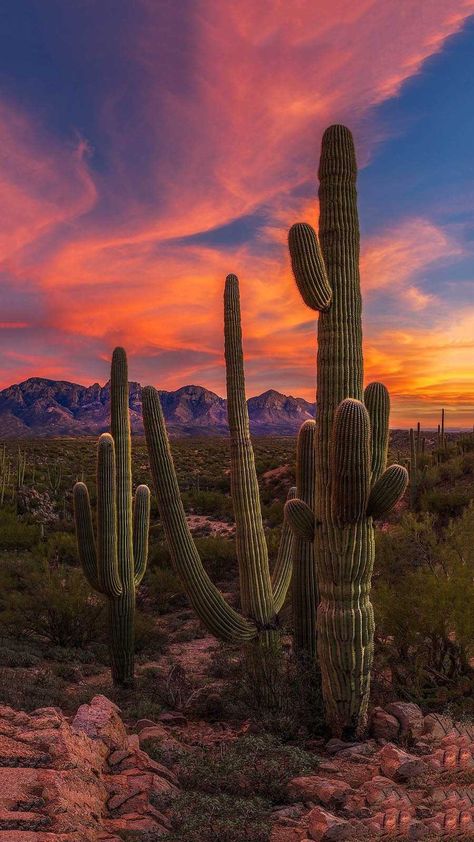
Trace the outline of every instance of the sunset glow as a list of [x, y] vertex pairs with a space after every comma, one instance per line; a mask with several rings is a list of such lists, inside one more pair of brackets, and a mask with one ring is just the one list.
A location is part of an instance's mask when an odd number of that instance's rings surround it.
[[317, 221], [317, 162], [322, 132], [329, 123], [344, 122], [353, 131], [358, 149], [366, 378], [385, 381], [392, 395], [392, 426], [435, 425], [443, 405], [448, 426], [472, 427], [474, 420], [474, 203], [472, 77], [474, 70], [474, 0], [360, 0], [296, 0], [292, 3], [208, 0], [174, 3], [170, 0], [28, 3], [24, 0], [7, 0], [2, 33], [0, 97], [0, 202], [1, 388], [35, 375], [87, 383], [106, 381], [111, 349], [118, 343], [127, 347], [132, 379], [168, 390], [193, 382], [224, 395], [222, 297], [225, 274], [235, 272], [241, 281], [248, 396], [270, 389], [315, 400], [315, 314], [303, 305], [291, 276], [286, 241], [288, 226], [299, 220]]

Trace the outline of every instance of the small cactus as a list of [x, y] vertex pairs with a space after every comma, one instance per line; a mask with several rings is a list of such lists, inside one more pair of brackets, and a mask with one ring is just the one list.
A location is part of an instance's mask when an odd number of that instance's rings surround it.
[[144, 575], [147, 563], [150, 508], [150, 493], [147, 485], [137, 487], [133, 509], [132, 502], [131, 446], [127, 360], [124, 349], [116, 348], [113, 354], [111, 374], [111, 402], [112, 434], [104, 433], [99, 439], [97, 461], [97, 541], [95, 540], [88, 489], [83, 482], [77, 482], [74, 488], [74, 506], [77, 540], [80, 559], [87, 579], [93, 588], [107, 597], [108, 607], [108, 627], [112, 677], [115, 684], [126, 687], [134, 685], [134, 620], [136, 591]]

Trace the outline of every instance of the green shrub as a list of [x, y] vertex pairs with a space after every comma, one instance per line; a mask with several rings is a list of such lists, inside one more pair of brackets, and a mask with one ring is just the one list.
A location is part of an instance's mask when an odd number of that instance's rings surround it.
[[137, 609], [135, 616], [135, 650], [137, 654], [156, 657], [162, 650], [165, 637], [164, 633], [159, 628], [154, 617]]
[[103, 604], [93, 597], [81, 570], [62, 565], [52, 568], [42, 559], [16, 561], [4, 566], [0, 579], [1, 592], [0, 597], [0, 625], [8, 631], [23, 637], [33, 636], [57, 646], [83, 648], [98, 637]]
[[467, 490], [462, 488], [446, 489], [434, 488], [430, 491], [426, 491], [421, 495], [420, 504], [420, 510], [438, 515], [438, 521], [441, 526], [446, 526], [450, 518], [458, 517], [469, 503], [472, 498], [472, 494]]
[[201, 537], [195, 538], [195, 543], [206, 570], [215, 581], [227, 580], [236, 576], [237, 568], [235, 541], [221, 536], [213, 537]]
[[21, 710], [30, 711], [40, 707], [61, 706], [63, 705], [66, 686], [63, 680], [57, 676], [50, 669], [42, 669], [34, 672], [19, 668], [13, 669], [1, 668], [0, 673], [0, 703]]
[[165, 567], [157, 566], [148, 569], [144, 583], [144, 588], [152, 605], [161, 614], [169, 612], [172, 607], [178, 607], [186, 603], [186, 598], [181, 581], [171, 567]]
[[461, 709], [467, 704], [466, 698], [474, 688], [474, 673], [470, 665], [474, 652], [474, 615], [466, 607], [474, 604], [474, 507], [472, 503], [457, 520], [453, 520], [438, 538], [433, 529], [433, 520], [426, 513], [417, 520], [413, 515], [406, 517], [393, 531], [380, 535], [377, 541], [376, 572], [373, 591], [376, 625], [376, 681], [395, 696], [412, 699], [427, 707], [435, 707], [441, 704], [458, 704]]
[[40, 540], [41, 534], [39, 525], [26, 523], [19, 519], [16, 514], [7, 510], [3, 509], [1, 513], [0, 522], [0, 551], [12, 551], [19, 552], [27, 550], [31, 550], [37, 546]]
[[[193, 792], [186, 792], [174, 799], [172, 807], [172, 831], [164, 836], [160, 837], [160, 842], [233, 842], [269, 842], [271, 829], [271, 816], [265, 803], [256, 798], [241, 799], [231, 795], [209, 795]], [[152, 836], [147, 842], [155, 842]], [[159, 800], [157, 806], [162, 807]]]
[[190, 511], [200, 515], [207, 515], [224, 519], [233, 519], [233, 509], [230, 497], [219, 492], [215, 491], [198, 491], [194, 490], [185, 492], [181, 495], [186, 511]]
[[206, 748], [183, 756], [177, 767], [178, 778], [185, 788], [212, 795], [220, 793], [243, 798], [260, 797], [273, 804], [281, 802], [286, 796], [287, 784], [293, 777], [313, 771], [317, 766], [317, 761], [314, 756], [294, 746], [286, 745], [270, 734], [242, 736], [230, 743], [224, 743], [213, 749]]
[[46, 554], [48, 559], [51, 564], [67, 564], [73, 566], [78, 566], [79, 562], [76, 539], [74, 535], [70, 533], [60, 532], [55, 532], [48, 536], [46, 546]]

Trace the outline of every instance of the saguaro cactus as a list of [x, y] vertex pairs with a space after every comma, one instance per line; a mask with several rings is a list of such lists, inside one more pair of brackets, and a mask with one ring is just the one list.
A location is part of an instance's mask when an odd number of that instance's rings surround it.
[[132, 686], [134, 678], [134, 622], [136, 590], [144, 576], [147, 562], [150, 507], [150, 493], [147, 486], [139, 485], [132, 508], [131, 444], [127, 361], [125, 351], [117, 347], [113, 354], [111, 373], [111, 434], [105, 433], [99, 438], [97, 465], [97, 542], [95, 541], [88, 490], [84, 482], [77, 482], [74, 488], [74, 503], [76, 530], [79, 553], [85, 575], [93, 588], [107, 597], [109, 643], [113, 682], [121, 686]]
[[319, 172], [320, 200], [319, 241], [312, 227], [305, 223], [294, 224], [289, 233], [289, 244], [295, 278], [305, 303], [318, 312], [317, 411], [314, 455], [315, 487], [314, 510], [304, 499], [287, 502], [287, 516], [296, 536], [314, 541], [319, 597], [317, 617], [318, 647], [327, 720], [335, 735], [351, 736], [363, 730], [365, 724], [373, 649], [374, 619], [369, 595], [374, 557], [373, 519], [384, 515], [403, 494], [408, 479], [406, 469], [396, 464], [385, 470], [388, 439], [389, 396], [383, 384], [371, 383], [363, 393], [363, 372], [360, 283], [359, 276], [359, 233], [356, 196], [356, 161], [352, 136], [346, 127], [335, 125], [324, 132]]
[[150, 386], [143, 390], [143, 418], [152, 474], [159, 508], [173, 562], [196, 612], [209, 630], [221, 640], [246, 643], [255, 639], [267, 645], [275, 641], [278, 633], [278, 613], [282, 607], [291, 580], [292, 558], [292, 538], [288, 525], [284, 525], [277, 562], [271, 576], [263, 525], [253, 450], [250, 437], [248, 411], [246, 404], [240, 314], [239, 284], [236, 275], [230, 275], [226, 278], [224, 299], [225, 350], [231, 455], [231, 487], [236, 523], [236, 547], [239, 569], [242, 613], [235, 611], [226, 601], [207, 575], [190, 533], [181, 500], [158, 392]]

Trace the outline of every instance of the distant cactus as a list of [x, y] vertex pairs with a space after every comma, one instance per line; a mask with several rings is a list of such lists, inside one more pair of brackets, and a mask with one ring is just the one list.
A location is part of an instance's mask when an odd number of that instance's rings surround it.
[[108, 625], [112, 675], [115, 684], [126, 687], [134, 684], [134, 620], [136, 591], [144, 575], [147, 563], [150, 504], [150, 494], [147, 486], [141, 485], [137, 488], [132, 511], [131, 440], [130, 428], [128, 375], [125, 351], [117, 347], [113, 354], [111, 374], [111, 434], [105, 433], [99, 439], [97, 465], [97, 543], [94, 538], [91, 508], [87, 486], [79, 481], [74, 487], [74, 505], [78, 550], [85, 575], [94, 589], [108, 597]]
[[236, 522], [236, 547], [239, 569], [242, 614], [235, 611], [227, 602], [206, 573], [190, 532], [181, 499], [158, 392], [150, 386], [143, 389], [143, 418], [151, 468], [158, 504], [173, 562], [195, 611], [209, 630], [221, 640], [244, 643], [257, 640], [265, 648], [278, 642], [278, 613], [282, 608], [291, 579], [293, 542], [288, 525], [284, 525], [277, 562], [271, 576], [269, 567], [268, 552], [263, 525], [254, 455], [249, 432], [249, 420], [245, 392], [238, 278], [234, 274], [226, 278], [224, 299], [225, 350], [231, 459], [231, 490]]
[[315, 494], [314, 508], [303, 499], [289, 501], [286, 505], [287, 518], [299, 539], [313, 541], [320, 601], [317, 615], [319, 656], [327, 721], [335, 735], [354, 736], [365, 727], [373, 649], [374, 620], [370, 596], [371, 577], [374, 559], [373, 517], [383, 517], [403, 494], [408, 479], [406, 469], [398, 465], [385, 469], [388, 443], [389, 396], [383, 384], [372, 383], [363, 391], [363, 371], [360, 286], [359, 275], [359, 233], [356, 198], [356, 162], [352, 136], [344, 126], [333, 126], [324, 133], [319, 171], [320, 183], [320, 210], [319, 241], [313, 229], [305, 223], [294, 225], [289, 234], [289, 247], [296, 281], [305, 303], [318, 312], [317, 411], [314, 454]]

